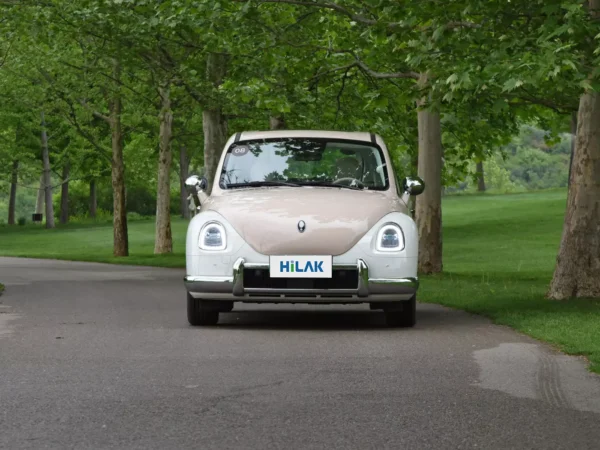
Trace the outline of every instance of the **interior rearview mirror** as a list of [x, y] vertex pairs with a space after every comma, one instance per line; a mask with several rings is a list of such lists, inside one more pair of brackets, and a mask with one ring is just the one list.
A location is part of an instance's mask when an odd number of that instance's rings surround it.
[[421, 178], [417, 177], [406, 177], [403, 182], [403, 190], [407, 193], [412, 196], [420, 195], [424, 191], [425, 187], [425, 183]]

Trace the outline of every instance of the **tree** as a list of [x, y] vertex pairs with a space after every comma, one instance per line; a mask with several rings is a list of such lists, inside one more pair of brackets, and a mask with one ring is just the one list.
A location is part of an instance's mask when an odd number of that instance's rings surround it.
[[15, 218], [16, 196], [18, 178], [18, 174], [19, 162], [17, 159], [13, 160], [11, 180], [10, 193], [8, 215], [8, 225], [15, 225]]
[[[435, 110], [419, 109], [418, 114], [418, 136], [419, 140], [418, 159], [418, 174], [423, 180], [427, 180], [426, 189], [416, 201], [415, 216], [419, 234], [419, 268], [421, 272], [428, 273], [442, 272], [442, 210], [441, 206], [442, 188], [442, 138], [440, 112]], [[420, 83], [424, 88], [427, 83], [427, 76], [423, 73], [420, 78]], [[428, 99], [424, 98], [419, 101], [419, 106], [426, 106]]]
[[[580, 98], [577, 120], [577, 128], [572, 168], [570, 176], [567, 206], [562, 237], [555, 270], [548, 294], [551, 299], [563, 299], [573, 297], [600, 297], [600, 124], [600, 86], [593, 69], [583, 83], [584, 90]], [[593, 37], [597, 30], [597, 25], [600, 20], [600, 0], [591, 0], [587, 3], [590, 21], [589, 38]], [[591, 39], [584, 44], [585, 66], [597, 67], [599, 61], [594, 46], [590, 44]]]
[[[77, 9], [84, 5], [74, 5], [68, 2], [57, 2], [52, 5], [32, 2], [23, 5], [15, 4], [9, 9], [20, 25], [18, 60], [12, 61], [15, 65], [14, 70], [19, 72], [22, 78], [29, 79], [36, 85], [44, 85], [46, 97], [40, 99], [44, 110], [61, 108], [64, 115], [78, 132], [102, 153], [103, 147], [80, 122], [82, 110], [95, 119], [104, 121], [111, 130], [112, 170], [114, 197], [114, 256], [124, 256], [128, 254], [123, 155], [123, 135], [121, 123], [122, 104], [120, 55], [118, 45], [113, 45], [101, 56], [90, 51], [97, 49], [99, 37], [85, 29], [91, 16], [105, 18], [102, 23], [95, 22], [97, 32], [118, 29], [118, 25], [107, 20], [112, 16], [99, 9]], [[44, 167], [44, 182], [47, 227], [53, 227], [52, 192], [47, 135], [44, 120], [42, 120], [42, 143]], [[109, 113], [104, 114], [94, 107], [94, 103], [102, 103], [108, 106]], [[75, 17], [82, 21], [75, 27]], [[108, 73], [97, 73], [108, 68]], [[93, 59], [93, 63], [88, 65], [89, 59]]]
[[478, 186], [477, 190], [480, 192], [485, 192], [486, 188], [484, 175], [483, 160], [482, 162], [481, 160], [477, 162], [476, 167], [477, 174]]
[[170, 80], [166, 80], [159, 89], [159, 93], [162, 105], [159, 117], [160, 125], [159, 148], [159, 159], [156, 226], [156, 233], [154, 254], [172, 253], [172, 239], [170, 215], [170, 175], [172, 158], [171, 145], [173, 114], [171, 108], [170, 85]]
[[[222, 150], [228, 137], [228, 128], [227, 119], [224, 114], [222, 105], [217, 101], [203, 110], [204, 154], [205, 175], [208, 181], [207, 193], [210, 194], [215, 177], [216, 171]], [[229, 57], [226, 53], [216, 53], [212, 52], [207, 55], [206, 70], [207, 80], [214, 89], [216, 99], [220, 98], [216, 92], [223, 82], [226, 75]]]
[[[564, 227], [555, 271], [548, 293], [550, 299], [563, 299], [574, 297], [600, 297], [600, 242], [598, 224], [600, 220], [600, 186], [597, 181], [600, 176], [600, 140], [598, 136], [598, 125], [600, 118], [600, 86], [595, 68], [600, 62], [595, 42], [600, 18], [600, 4], [599, 0], [577, 1], [551, 1], [506, 5], [490, 3], [486, 13], [487, 17], [506, 17], [513, 26], [503, 34], [502, 43], [487, 44], [493, 47], [480, 71], [486, 74], [487, 81], [486, 87], [501, 85], [508, 103], [526, 102], [551, 109], [568, 121], [575, 98], [579, 97], [577, 128]], [[495, 35], [495, 30], [487, 25], [481, 33], [490, 37]]]
[[41, 144], [43, 164], [43, 173], [45, 200], [46, 228], [53, 228], [55, 227], [52, 197], [52, 186], [50, 160], [48, 146], [48, 139], [44, 112], [40, 112], [41, 120]]

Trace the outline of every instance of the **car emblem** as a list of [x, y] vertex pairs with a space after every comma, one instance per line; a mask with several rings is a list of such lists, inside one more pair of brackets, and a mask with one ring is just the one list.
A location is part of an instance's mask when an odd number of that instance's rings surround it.
[[298, 229], [300, 233], [303, 233], [305, 231], [306, 225], [304, 221], [302, 220], [298, 222]]

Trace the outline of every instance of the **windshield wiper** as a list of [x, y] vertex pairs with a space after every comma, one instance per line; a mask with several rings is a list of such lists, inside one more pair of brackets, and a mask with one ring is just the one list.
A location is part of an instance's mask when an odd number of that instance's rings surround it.
[[301, 186], [298, 184], [280, 181], [250, 181], [252, 182], [235, 183], [227, 184], [226, 187], [229, 188], [253, 187], [274, 186], [287, 186], [296, 187]]
[[308, 182], [303, 182], [299, 183], [299, 185], [304, 186], [317, 186], [328, 187], [343, 188], [357, 190], [363, 190], [363, 188], [357, 186], [353, 186], [338, 184], [332, 182], [322, 181], [306, 181]]

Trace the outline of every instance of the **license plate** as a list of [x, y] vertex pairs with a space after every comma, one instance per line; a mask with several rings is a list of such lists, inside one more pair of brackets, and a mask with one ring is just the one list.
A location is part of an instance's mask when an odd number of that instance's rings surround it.
[[332, 256], [326, 256], [320, 255], [314, 256], [303, 255], [299, 256], [270, 256], [270, 276], [273, 278], [332, 278]]

